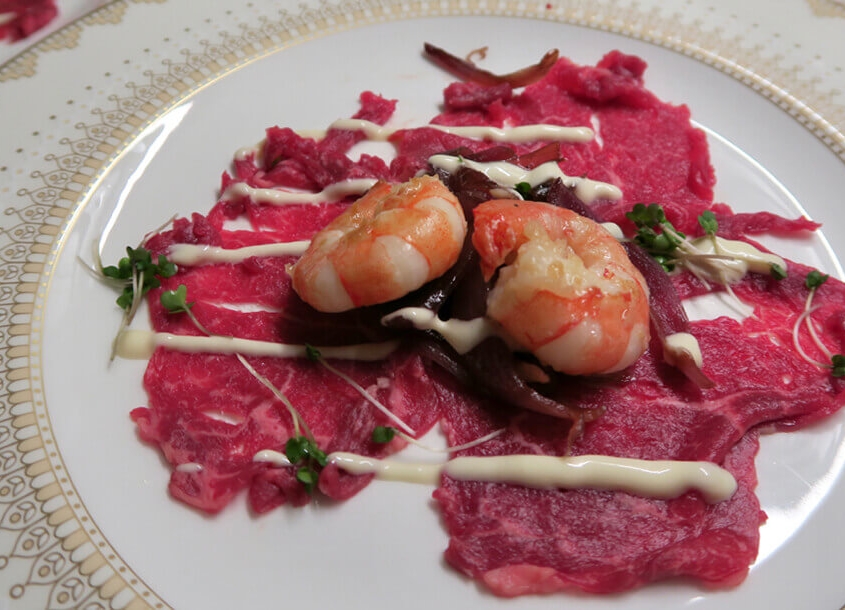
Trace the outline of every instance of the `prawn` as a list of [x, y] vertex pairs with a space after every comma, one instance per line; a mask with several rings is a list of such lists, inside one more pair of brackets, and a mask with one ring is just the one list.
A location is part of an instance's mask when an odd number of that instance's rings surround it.
[[380, 181], [315, 236], [301, 258], [289, 268], [294, 289], [303, 301], [322, 312], [340, 312], [364, 306], [388, 302], [401, 297], [443, 274], [457, 262], [467, 233], [467, 221], [457, 197], [435, 176], [421, 176], [396, 185]]
[[498, 268], [498, 277], [487, 298], [487, 316], [499, 324], [508, 338], [519, 348], [533, 353], [541, 362], [562, 373], [576, 375], [609, 373], [621, 370], [634, 363], [647, 348], [649, 339], [649, 292], [644, 278], [628, 258], [621, 244], [601, 225], [570, 210], [542, 202], [500, 199], [486, 202], [474, 208], [473, 246], [479, 254], [483, 274], [488, 281]]

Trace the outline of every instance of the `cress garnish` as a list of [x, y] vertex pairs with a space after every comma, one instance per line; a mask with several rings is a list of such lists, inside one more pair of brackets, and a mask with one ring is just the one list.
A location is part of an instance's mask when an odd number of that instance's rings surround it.
[[117, 265], [102, 267], [102, 274], [107, 278], [114, 280], [124, 287], [116, 301], [118, 306], [125, 311], [129, 321], [133, 318], [145, 295], [151, 290], [161, 286], [161, 278], [170, 278], [178, 271], [176, 265], [160, 254], [154, 262], [150, 251], [142, 247], [135, 248], [126, 247], [127, 256], [120, 259]]
[[[327, 455], [319, 447], [313, 435], [301, 415], [284, 393], [250, 365], [243, 355], [239, 353], [235, 355], [248, 372], [272, 392], [283, 404], [291, 416], [295, 434], [286, 441], [284, 453], [291, 465], [298, 466], [295, 476], [310, 495], [317, 486], [320, 470], [327, 465]], [[169, 313], [185, 313], [199, 330], [209, 336], [213, 336], [199, 321], [191, 310], [195, 303], [187, 301], [187, 287], [181, 283], [176, 289], [161, 292], [160, 301], [162, 305]], [[309, 358], [313, 349], [307, 346], [306, 350]]]
[[388, 426], [376, 426], [371, 435], [371, 439], [374, 443], [381, 444], [386, 444], [393, 440], [397, 432], [395, 428]]
[[[829, 275], [813, 269], [805, 277], [804, 285], [809, 291], [805, 302], [804, 309], [797, 319], [792, 332], [794, 346], [804, 360], [819, 367], [830, 369], [832, 376], [837, 377], [845, 376], [845, 355], [832, 353], [821, 340], [811, 316], [814, 310], [812, 302], [817, 290], [829, 279]], [[806, 326], [813, 343], [827, 358], [828, 362], [819, 361], [809, 356], [802, 347], [799, 340], [799, 330], [802, 323]]]
[[648, 204], [638, 203], [625, 216], [633, 222], [637, 230], [633, 240], [644, 249], [663, 266], [666, 271], [673, 271], [677, 262], [675, 258], [675, 250], [687, 237], [677, 230], [667, 218], [663, 209], [659, 204], [653, 203]]

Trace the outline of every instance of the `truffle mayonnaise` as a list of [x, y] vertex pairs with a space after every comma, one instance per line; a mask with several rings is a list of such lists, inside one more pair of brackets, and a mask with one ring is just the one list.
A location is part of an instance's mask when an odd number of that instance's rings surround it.
[[764, 252], [749, 243], [737, 240], [731, 240], [716, 236], [706, 235], [689, 241], [689, 248], [684, 251], [687, 256], [683, 264], [701, 278], [718, 284], [730, 284], [738, 282], [749, 272], [764, 274], [770, 274], [773, 266], [778, 266], [785, 270], [786, 266], [785, 260], [774, 254]]
[[697, 340], [692, 334], [684, 332], [678, 332], [666, 336], [663, 342], [664, 350], [664, 359], [669, 365], [674, 365], [682, 359], [685, 355], [691, 357], [697, 367], [701, 368], [703, 364], [703, 358], [700, 346]]
[[335, 183], [316, 193], [268, 188], [262, 188], [252, 187], [243, 182], [235, 182], [224, 191], [221, 200], [231, 200], [238, 197], [249, 197], [256, 202], [279, 206], [291, 204], [316, 204], [337, 201], [347, 196], [364, 194], [375, 184], [377, 180], [368, 178], [342, 181]]
[[438, 484], [441, 474], [460, 480], [506, 483], [541, 489], [580, 489], [613, 490], [656, 499], [669, 499], [677, 497], [690, 490], [698, 490], [707, 502], [714, 503], [729, 499], [737, 488], [736, 480], [729, 472], [714, 463], [695, 461], [646, 460], [595, 455], [564, 457], [537, 455], [515, 455], [472, 457], [458, 457], [444, 463], [434, 464], [406, 462], [393, 459], [379, 459], [346, 452], [336, 452], [328, 456], [329, 461], [350, 474], [373, 474], [379, 479], [429, 484]]
[[[305, 358], [308, 354], [307, 346], [246, 339], [224, 336], [194, 336], [139, 330], [124, 330], [116, 337], [115, 354], [120, 357], [130, 359], [150, 359], [156, 347], [162, 347], [170, 350], [191, 353], [202, 353], [237, 354], [253, 356], [285, 358]], [[383, 360], [397, 348], [398, 342], [388, 342], [316, 348], [324, 358], [369, 361]]]
[[178, 265], [193, 266], [216, 263], [238, 263], [252, 257], [269, 257], [298, 256], [305, 252], [310, 243], [309, 239], [290, 242], [274, 243], [230, 249], [206, 245], [200, 245], [181, 243], [170, 246], [167, 257], [169, 261]]
[[462, 166], [478, 171], [497, 184], [514, 189], [519, 183], [528, 183], [533, 187], [555, 179], [561, 179], [564, 185], [574, 189], [575, 194], [583, 203], [590, 203], [599, 199], [619, 200], [622, 196], [621, 190], [615, 185], [586, 178], [569, 176], [562, 171], [557, 162], [549, 161], [529, 170], [508, 162], [479, 162], [448, 154], [437, 154], [427, 159], [432, 166], [454, 173]]
[[392, 320], [401, 319], [407, 321], [415, 328], [419, 330], [432, 330], [439, 334], [460, 354], [465, 354], [487, 338], [497, 335], [496, 329], [490, 320], [486, 318], [477, 318], [469, 320], [462, 320], [456, 319], [442, 320], [430, 309], [418, 307], [407, 307], [395, 311], [383, 317], [381, 322], [387, 326]]
[[[452, 126], [432, 124], [428, 124], [420, 127], [434, 129], [445, 133], [474, 139], [501, 142], [517, 143], [532, 142], [540, 140], [551, 141], [580, 142], [588, 142], [594, 139], [594, 131], [587, 127], [574, 127], [549, 124], [534, 124], [502, 128], [486, 126]], [[364, 133], [367, 139], [373, 141], [386, 141], [397, 131], [402, 129], [386, 127], [373, 122], [361, 119], [338, 119], [331, 124], [330, 128], [358, 131]]]

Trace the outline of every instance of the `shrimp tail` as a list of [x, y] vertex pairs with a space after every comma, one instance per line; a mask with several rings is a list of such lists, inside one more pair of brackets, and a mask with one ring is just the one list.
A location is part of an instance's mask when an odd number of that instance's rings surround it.
[[[627, 241], [622, 244], [629, 258], [645, 279], [650, 291], [649, 303], [651, 326], [666, 350], [666, 337], [678, 333], [690, 333], [689, 320], [671, 279], [656, 260], [634, 242]], [[548, 202], [559, 207], [565, 207], [596, 222], [603, 221], [568, 188], [558, 179], [551, 186], [544, 195]], [[716, 384], [706, 376], [701, 368], [689, 354], [673, 356], [672, 362], [685, 376], [702, 389], [711, 388]]]

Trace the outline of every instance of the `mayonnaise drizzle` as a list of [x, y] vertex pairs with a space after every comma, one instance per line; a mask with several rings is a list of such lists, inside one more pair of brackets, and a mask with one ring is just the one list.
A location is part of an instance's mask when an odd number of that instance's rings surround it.
[[477, 318], [469, 320], [462, 320], [456, 319], [442, 320], [430, 309], [418, 307], [406, 307], [389, 314], [382, 319], [383, 325], [398, 318], [408, 321], [418, 330], [432, 330], [439, 334], [460, 354], [465, 354], [487, 338], [497, 334], [496, 329], [488, 318]]
[[347, 196], [363, 194], [376, 183], [376, 179], [355, 179], [335, 183], [316, 193], [265, 188], [252, 187], [243, 182], [237, 182], [229, 186], [224, 192], [221, 198], [223, 200], [231, 200], [237, 197], [249, 197], [256, 202], [279, 206], [293, 204], [315, 204], [338, 201]]
[[192, 266], [215, 263], [238, 263], [252, 257], [266, 257], [299, 256], [305, 251], [310, 243], [309, 239], [299, 241], [258, 245], [232, 249], [226, 249], [213, 246], [189, 244], [175, 244], [170, 247], [167, 258], [176, 265]]
[[329, 460], [344, 471], [354, 474], [373, 474], [379, 479], [430, 484], [437, 484], [442, 474], [459, 480], [492, 482], [516, 484], [539, 489], [588, 489], [621, 491], [650, 498], [667, 499], [675, 498], [692, 489], [698, 490], [707, 502], [714, 503], [729, 499], [737, 488], [736, 480], [728, 471], [711, 462], [655, 460], [645, 460], [594, 455], [563, 457], [539, 455], [515, 455], [472, 457], [457, 457], [445, 463], [434, 464], [405, 462], [388, 459], [378, 459], [345, 452], [337, 452], [329, 455]]
[[706, 235], [689, 241], [685, 249], [683, 244], [679, 246], [687, 257], [682, 263], [701, 278], [714, 283], [724, 285], [738, 282], [749, 272], [764, 274], [770, 274], [773, 264], [786, 270], [786, 263], [782, 258], [774, 254], [764, 252], [749, 243], [737, 240], [731, 240], [716, 236]]
[[684, 332], [678, 332], [666, 336], [663, 342], [664, 350], [664, 359], [668, 364], [673, 365], [682, 360], [684, 355], [691, 357], [696, 366], [701, 368], [703, 364], [703, 356], [698, 341], [692, 334]]
[[[201, 353], [238, 354], [254, 356], [285, 358], [307, 358], [307, 349], [306, 345], [288, 344], [223, 336], [194, 336], [139, 330], [124, 330], [117, 338], [115, 352], [120, 357], [130, 359], [146, 359], [151, 357], [156, 347], [163, 347], [171, 350], [190, 353]], [[390, 342], [324, 347], [317, 348], [324, 358], [369, 361], [383, 360], [397, 348], [398, 342]]]
[[[428, 124], [421, 127], [434, 129], [449, 134], [475, 139], [499, 142], [521, 143], [539, 141], [590, 142], [594, 137], [594, 131], [587, 127], [576, 127], [547, 124], [535, 124], [503, 128], [499, 128], [487, 126], [451, 126], [432, 124]], [[399, 129], [386, 127], [370, 121], [359, 119], [340, 119], [333, 122], [329, 128], [358, 131], [363, 132], [369, 141], [386, 141]]]
[[551, 161], [542, 164], [531, 170], [527, 170], [517, 165], [505, 162], [478, 162], [452, 155], [438, 154], [429, 158], [429, 162], [432, 166], [452, 172], [456, 171], [459, 167], [464, 166], [482, 173], [497, 184], [511, 188], [515, 188], [517, 184], [526, 183], [535, 186], [551, 180], [561, 179], [564, 185], [574, 189], [577, 197], [585, 203], [590, 203], [598, 199], [607, 199], [616, 200], [622, 198], [622, 191], [614, 185], [585, 178], [569, 176], [562, 171], [557, 162]]

